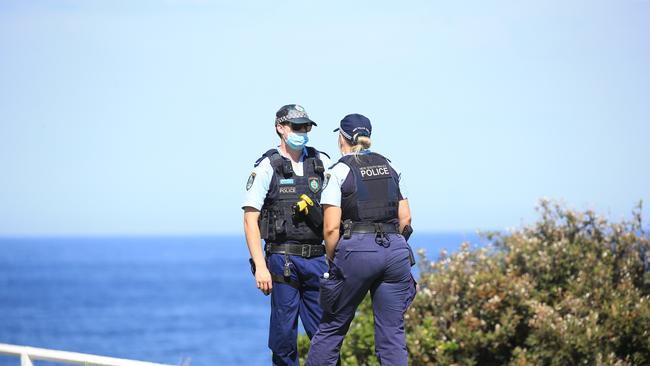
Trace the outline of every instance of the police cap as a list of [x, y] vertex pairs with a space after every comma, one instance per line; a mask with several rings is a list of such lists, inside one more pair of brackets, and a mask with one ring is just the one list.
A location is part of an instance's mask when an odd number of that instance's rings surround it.
[[309, 118], [305, 110], [302, 106], [295, 104], [290, 104], [282, 107], [276, 112], [275, 124], [283, 123], [288, 122], [295, 124], [307, 124], [318, 125]]
[[368, 118], [360, 114], [349, 114], [343, 118], [340, 122], [340, 127], [334, 130], [334, 132], [339, 131], [347, 140], [354, 141], [357, 137], [361, 136], [365, 136], [370, 137], [372, 130], [371, 122]]

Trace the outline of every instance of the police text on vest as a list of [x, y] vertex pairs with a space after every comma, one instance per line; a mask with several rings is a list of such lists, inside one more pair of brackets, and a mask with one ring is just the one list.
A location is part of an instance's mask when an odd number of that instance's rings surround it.
[[381, 178], [390, 177], [390, 172], [388, 166], [384, 164], [385, 165], [380, 165], [360, 167], [360, 172], [363, 179]]

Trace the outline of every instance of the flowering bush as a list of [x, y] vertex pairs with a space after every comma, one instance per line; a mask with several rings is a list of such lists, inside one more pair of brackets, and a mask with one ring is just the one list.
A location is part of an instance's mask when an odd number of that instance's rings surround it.
[[[634, 210], [632, 220], [613, 224], [591, 211], [577, 212], [543, 200], [539, 207], [540, 217], [536, 224], [505, 233], [486, 233], [491, 245], [473, 249], [467, 242], [453, 255], [442, 253], [437, 261], [426, 260], [424, 252], [419, 251], [421, 272], [418, 295], [406, 314], [407, 344], [411, 365], [650, 365], [650, 238], [642, 231], [641, 206]], [[367, 298], [360, 308], [343, 345], [342, 354], [343, 365], [379, 365], [374, 355], [372, 308]], [[306, 354], [308, 342], [302, 339], [300, 353]]]

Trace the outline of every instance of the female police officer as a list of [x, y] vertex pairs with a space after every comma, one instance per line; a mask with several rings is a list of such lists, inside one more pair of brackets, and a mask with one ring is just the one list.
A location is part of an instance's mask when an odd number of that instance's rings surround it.
[[[271, 316], [269, 334], [269, 347], [273, 352], [273, 365], [286, 366], [298, 366], [297, 341], [297, 327], [299, 315], [307, 333], [311, 337], [317, 328], [322, 312], [318, 304], [319, 276], [327, 269], [322, 242], [322, 223], [316, 223], [303, 213], [309, 211], [312, 215], [316, 210], [315, 205], [306, 211], [294, 212], [298, 202], [308, 201], [313, 204], [319, 201], [325, 170], [330, 161], [326, 155], [307, 145], [307, 134], [315, 124], [300, 105], [289, 104], [280, 108], [276, 114], [275, 131], [280, 138], [280, 146], [267, 151], [256, 163], [247, 183], [245, 201], [243, 205], [245, 233], [258, 288], [265, 294], [271, 294]], [[265, 240], [265, 254], [261, 249], [261, 239]]]
[[410, 211], [400, 174], [385, 157], [368, 150], [370, 146], [371, 124], [368, 118], [359, 114], [351, 114], [341, 120], [339, 131], [339, 148], [344, 156], [330, 170], [321, 199], [324, 210], [324, 234], [329, 270], [321, 279], [320, 301], [324, 312], [317, 333], [313, 336], [306, 366], [336, 365], [339, 361], [340, 347], [358, 306], [367, 293], [371, 293], [374, 313], [376, 354], [381, 365], [406, 366], [408, 357], [405, 343], [404, 324], [404, 314], [415, 294], [415, 282], [410, 272], [412, 253], [401, 233], [411, 222]]

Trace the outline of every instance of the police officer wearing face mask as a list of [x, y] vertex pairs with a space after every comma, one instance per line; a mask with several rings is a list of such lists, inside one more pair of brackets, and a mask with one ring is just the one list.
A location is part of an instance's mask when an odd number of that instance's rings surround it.
[[372, 299], [375, 325], [375, 351], [381, 365], [407, 366], [408, 356], [405, 342], [404, 323], [404, 314], [415, 295], [415, 282], [410, 271], [413, 262], [412, 253], [403, 235], [410, 235], [411, 216], [402, 176], [389, 160], [381, 155], [370, 151], [372, 126], [369, 119], [359, 114], [351, 114], [341, 120], [339, 131], [339, 147], [343, 156], [329, 171], [329, 180], [320, 200], [324, 210], [324, 233], [329, 269], [321, 278], [321, 302], [324, 312], [318, 331], [313, 337], [306, 365], [311, 366], [337, 365], [341, 345], [359, 304], [370, 290]]
[[[310, 339], [317, 329], [322, 312], [318, 302], [319, 288], [319, 278], [327, 269], [322, 242], [322, 210], [319, 205], [321, 191], [323, 187], [325, 170], [331, 164], [328, 156], [307, 145], [309, 132], [315, 124], [300, 105], [284, 105], [276, 114], [275, 129], [281, 141], [279, 147], [268, 150], [256, 161], [246, 186], [244, 208], [244, 224], [247, 243], [251, 256], [251, 265], [258, 288], [266, 295], [271, 294], [271, 314], [268, 344], [273, 353], [273, 365], [299, 365], [297, 350], [297, 325], [299, 316]], [[261, 247], [261, 239], [265, 240], [264, 254]]]

